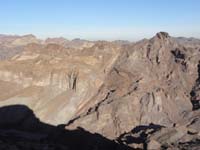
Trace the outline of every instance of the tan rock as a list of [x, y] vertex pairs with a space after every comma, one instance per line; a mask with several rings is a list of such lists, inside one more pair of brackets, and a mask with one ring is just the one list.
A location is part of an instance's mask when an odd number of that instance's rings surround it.
[[158, 142], [154, 140], [151, 140], [148, 144], [148, 150], [160, 150], [161, 148], [161, 144]]

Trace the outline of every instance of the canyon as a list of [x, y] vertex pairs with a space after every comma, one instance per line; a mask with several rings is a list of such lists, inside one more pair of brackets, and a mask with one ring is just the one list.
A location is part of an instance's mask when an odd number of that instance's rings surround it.
[[[119, 41], [91, 41], [79, 39], [69, 40], [62, 38], [49, 38], [45, 40], [38, 39], [33, 35], [18, 36], [4, 35], [0, 35], [0, 130], [0, 148], [11, 149], [15, 146], [15, 149], [30, 149], [32, 146], [36, 149], [56, 149], [84, 149], [88, 150], [137, 149], [190, 149], [195, 150], [200, 149], [200, 40], [195, 38], [171, 37], [167, 32], [160, 32], [150, 39], [144, 39], [137, 42]], [[16, 137], [20, 137], [24, 143], [16, 142]], [[75, 147], [78, 142], [80, 147]], [[28, 148], [24, 145], [32, 145]], [[53, 143], [50, 147], [48, 143]], [[37, 138], [42, 139], [43, 143]]]

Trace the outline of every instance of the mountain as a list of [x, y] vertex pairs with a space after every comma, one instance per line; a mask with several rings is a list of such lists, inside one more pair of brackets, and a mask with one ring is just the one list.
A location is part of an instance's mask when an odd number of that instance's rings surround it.
[[22, 46], [32, 43], [38, 43], [41, 41], [37, 39], [34, 35], [30, 34], [22, 36], [14, 35], [0, 35], [0, 44], [2, 45], [11, 47], [12, 46]]
[[[67, 128], [73, 128], [80, 126], [90, 131], [99, 133], [111, 139], [116, 138], [125, 133], [131, 131], [135, 127], [139, 125], [148, 125], [152, 123], [169, 128], [180, 124], [188, 114], [192, 113], [192, 110], [199, 109], [199, 93], [194, 91], [199, 91], [199, 55], [200, 57], [199, 47], [194, 46], [187, 49], [184, 45], [179, 43], [166, 33], [162, 32], [149, 40], [141, 41], [133, 45], [125, 46], [119, 57], [112, 67], [101, 88], [95, 96], [88, 103], [76, 117], [68, 124]], [[198, 126], [199, 122], [195, 125]], [[199, 132], [199, 127], [197, 131]]]
[[196, 39], [179, 38], [171, 37], [167, 32], [160, 32], [150, 39], [146, 39], [133, 43], [125, 41], [116, 41], [112, 42], [102, 41], [98, 41], [94, 42], [78, 39], [70, 41], [63, 38], [50, 38], [44, 41], [36, 40], [33, 36], [13, 37], [4, 37], [4, 43], [8, 45], [20, 45], [21, 50], [8, 58], [0, 61], [0, 106], [7, 106], [19, 104], [24, 105], [33, 111], [36, 116], [44, 123], [56, 126], [62, 124], [67, 131], [75, 130], [80, 127], [92, 134], [98, 133], [107, 139], [112, 140], [121, 145], [125, 145], [130, 148], [151, 149], [184, 148], [188, 148], [188, 144], [193, 143], [190, 148], [195, 150], [199, 148], [200, 132], [200, 94], [200, 42]]
[[93, 46], [95, 42], [87, 41], [88, 40], [75, 39], [71, 40], [71, 41], [66, 39], [62, 37], [58, 38], [48, 38], [45, 40], [45, 44], [58, 44], [63, 46], [67, 48], [71, 48], [78, 49], [88, 48]]
[[[76, 49], [76, 50], [64, 47], [60, 45], [54, 44], [43, 45], [41, 44], [30, 44], [24, 47], [24, 50], [10, 59], [0, 63], [0, 75], [1, 81], [0, 86], [3, 90], [1, 94], [1, 100], [0, 105], [20, 104], [24, 104], [30, 107], [42, 121], [56, 125], [56, 124], [67, 123], [81, 108], [85, 103], [95, 95], [102, 84], [113, 63], [114, 63], [118, 56], [119, 47], [118, 49], [114, 44], [100, 42], [90, 48]], [[11, 92], [4, 92], [9, 91]]]
[[23, 47], [27, 45], [27, 44], [34, 43], [40, 43], [41, 41], [37, 39], [34, 35], [29, 34], [29, 35], [20, 36], [14, 35], [2, 35], [1, 33], [0, 38], [0, 60], [4, 60], [5, 59], [10, 58], [15, 55], [23, 51]]
[[176, 40], [176, 41], [180, 43], [185, 45], [186, 47], [186, 45], [189, 46], [191, 45], [192, 47], [197, 46], [199, 46], [200, 42], [200, 40], [196, 38], [191, 38], [193, 37], [189, 38], [182, 37], [178, 37], [174, 39]]

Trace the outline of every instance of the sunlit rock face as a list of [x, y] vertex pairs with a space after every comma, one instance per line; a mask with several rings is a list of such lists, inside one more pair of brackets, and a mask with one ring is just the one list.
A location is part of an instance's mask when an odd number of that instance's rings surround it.
[[[44, 44], [32, 43], [23, 47], [23, 51], [6, 60], [0, 62], [0, 77], [2, 82], [0, 85], [3, 88], [5, 84], [16, 85], [16, 86], [8, 86], [9, 93], [2, 97], [0, 104], [1, 106], [13, 104], [24, 104], [32, 108], [39, 118], [46, 123], [55, 124], [67, 123], [85, 104], [90, 99], [95, 95], [102, 84], [103, 84], [104, 80], [112, 66], [118, 57], [121, 48], [110, 43], [102, 42], [98, 42], [93, 46], [86, 48], [82, 47], [81, 49], [67, 48], [62, 45], [54, 44]], [[16, 90], [16, 87], [21, 87]]]
[[198, 77], [198, 65], [200, 56], [199, 47], [194, 46], [189, 48], [182, 43], [178, 42], [173, 38], [164, 32], [160, 32], [154, 37], [148, 40], [143, 40], [131, 45], [124, 46], [119, 58], [117, 60], [110, 71], [97, 95], [91, 99], [88, 104], [66, 128], [72, 128], [80, 126], [94, 132], [100, 133], [110, 138], [115, 138], [125, 132], [129, 132], [134, 127], [141, 124], [146, 125], [153, 123], [168, 127], [171, 127], [182, 120], [187, 113], [191, 112], [193, 107], [191, 101], [191, 97], [190, 93], [194, 86]]

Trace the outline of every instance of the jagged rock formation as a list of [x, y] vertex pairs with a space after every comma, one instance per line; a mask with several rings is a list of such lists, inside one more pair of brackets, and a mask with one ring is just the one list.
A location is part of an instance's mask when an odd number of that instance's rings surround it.
[[[78, 39], [70, 41], [63, 38], [47, 39], [46, 41], [30, 43], [22, 46], [22, 50], [9, 59], [0, 62], [0, 87], [1, 91], [0, 100], [0, 106], [5, 106], [13, 104], [23, 104], [30, 107], [39, 118], [43, 122], [56, 125], [64, 123], [66, 129], [74, 129], [81, 127], [92, 133], [98, 133], [110, 139], [116, 139], [117, 142], [126, 144], [135, 148], [148, 149], [153, 147], [164, 148], [180, 148], [187, 147], [190, 142], [194, 142], [194, 149], [198, 146], [200, 129], [198, 128], [199, 124], [199, 87], [200, 83], [199, 78], [200, 44], [196, 39], [175, 38], [164, 32], [160, 32], [150, 39], [145, 39], [136, 43], [122, 42], [117, 41], [111, 42], [101, 41], [91, 42]], [[131, 130], [136, 127], [142, 127], [140, 131]], [[132, 137], [130, 142], [126, 137]]]
[[198, 112], [192, 112], [185, 116], [184, 117], [183, 121], [178, 124], [174, 124], [174, 126], [172, 127], [167, 127], [154, 124], [145, 125], [141, 125], [137, 126], [129, 132], [123, 134], [118, 137], [117, 140], [119, 142], [134, 148], [145, 149], [143, 150], [149, 149], [147, 150], [162, 149], [162, 150], [169, 149], [183, 149], [198, 150], [200, 146], [200, 136], [199, 132], [200, 126], [199, 127], [200, 119], [200, 112], [196, 111]]
[[118, 59], [114, 65], [97, 95], [91, 99], [82, 111], [78, 114], [76, 118], [69, 123], [69, 128], [80, 126], [87, 129], [87, 130], [100, 133], [110, 138], [115, 138], [126, 132], [130, 131], [134, 127], [140, 125], [147, 125], [152, 123], [167, 127], [171, 127], [175, 124], [181, 121], [186, 114], [192, 111], [192, 106], [190, 92], [198, 77], [198, 65], [200, 53], [197, 48], [192, 48], [188, 49], [172, 38], [166, 33], [161, 32], [151, 39], [138, 42], [133, 45], [125, 46]]

